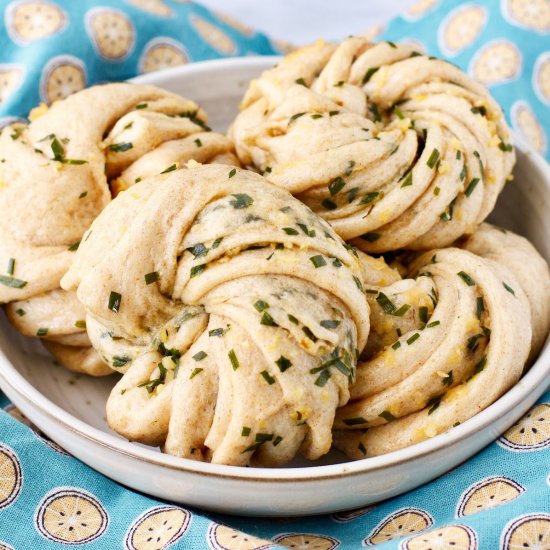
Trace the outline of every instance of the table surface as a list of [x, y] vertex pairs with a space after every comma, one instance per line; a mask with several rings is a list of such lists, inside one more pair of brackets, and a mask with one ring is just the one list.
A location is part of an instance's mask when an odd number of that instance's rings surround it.
[[215, 10], [221, 11], [238, 19], [249, 26], [265, 32], [275, 39], [291, 42], [295, 44], [306, 44], [321, 37], [328, 40], [339, 40], [351, 34], [360, 34], [402, 12], [416, 0], [342, 0], [265, 0], [200, 0], [201, 3]]

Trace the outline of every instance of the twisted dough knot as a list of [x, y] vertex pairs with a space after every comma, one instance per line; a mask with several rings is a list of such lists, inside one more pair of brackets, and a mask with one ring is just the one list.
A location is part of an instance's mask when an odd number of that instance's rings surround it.
[[144, 177], [177, 167], [178, 163], [192, 158], [204, 162], [236, 162], [230, 141], [219, 134], [206, 132], [206, 117], [195, 103], [154, 87], [128, 84], [111, 84], [87, 89], [55, 104], [43, 114], [41, 107], [34, 113], [42, 115], [29, 125], [18, 125], [5, 128], [0, 135], [0, 266], [7, 266], [7, 274], [0, 278], [0, 303], [8, 303], [7, 312], [12, 323], [24, 334], [45, 338], [47, 346], [60, 361], [73, 370], [100, 376], [111, 372], [91, 349], [85, 330], [84, 311], [74, 295], [59, 289], [60, 279], [68, 268], [84, 232], [116, 193]]
[[449, 63], [419, 54], [410, 47], [389, 42], [374, 45], [361, 38], [349, 38], [338, 46], [320, 42], [292, 53], [252, 83], [243, 101], [243, 109], [231, 129], [238, 155], [245, 165], [260, 170], [273, 183], [289, 191], [326, 219], [345, 240], [356, 239], [353, 244], [368, 252], [381, 252], [401, 248], [424, 249], [447, 246], [463, 234], [472, 232], [490, 213], [515, 161], [508, 128], [500, 108], [484, 88]]
[[325, 222], [304, 205], [254, 173], [218, 166], [201, 166], [145, 180], [117, 197], [94, 222], [62, 283], [64, 288], [75, 289], [86, 309], [88, 331], [95, 348], [113, 368], [125, 374], [113, 390], [107, 404], [108, 425], [129, 439], [160, 446], [170, 454], [218, 463], [277, 465], [288, 461], [299, 449], [307, 458], [315, 459], [329, 450], [335, 409], [347, 402], [355, 369], [356, 349], [364, 347], [369, 329], [368, 308], [361, 283], [362, 267], [356, 256]]
[[358, 365], [356, 384], [352, 388], [350, 403], [339, 411], [335, 422], [337, 446], [354, 458], [383, 454], [415, 443], [443, 432], [468, 419], [494, 402], [520, 378], [531, 347], [537, 351], [542, 342], [540, 335], [546, 336], [550, 320], [547, 300], [550, 284], [548, 266], [527, 240], [485, 224], [464, 246], [487, 257], [482, 257], [465, 250], [451, 248], [426, 252], [408, 265], [408, 277], [384, 288], [366, 289], [371, 311], [371, 330], [368, 343]]

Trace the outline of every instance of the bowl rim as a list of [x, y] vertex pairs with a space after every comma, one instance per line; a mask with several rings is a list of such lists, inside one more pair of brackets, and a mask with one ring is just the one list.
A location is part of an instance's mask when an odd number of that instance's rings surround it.
[[[491, 405], [457, 427], [424, 441], [383, 455], [342, 463], [318, 466], [270, 468], [249, 468], [196, 461], [164, 454], [149, 448], [136, 445], [116, 435], [94, 427], [79, 419], [51, 401], [31, 384], [12, 364], [0, 347], [0, 388], [8, 388], [34, 406], [38, 412], [74, 434], [115, 453], [159, 467], [202, 476], [252, 482], [312, 482], [366, 474], [394, 467], [418, 459], [459, 443], [476, 433], [490, 426], [494, 420], [504, 415], [522, 403], [526, 397], [536, 395], [537, 400], [545, 391], [550, 383], [550, 335], [537, 359], [525, 375], [509, 390]], [[243, 67], [266, 68], [281, 58], [277, 56], [251, 56], [243, 58], [228, 58], [194, 63], [164, 70], [134, 78], [131, 82], [162, 85], [162, 81], [173, 79], [193, 73], [194, 75], [221, 68], [232, 69]], [[550, 165], [522, 140], [514, 136], [515, 145], [543, 176], [543, 185], [550, 189]]]

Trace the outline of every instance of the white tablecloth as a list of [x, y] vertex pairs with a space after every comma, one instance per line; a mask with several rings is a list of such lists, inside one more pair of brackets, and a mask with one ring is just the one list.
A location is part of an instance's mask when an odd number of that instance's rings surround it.
[[351, 34], [360, 34], [398, 14], [416, 1], [414, 0], [252, 0], [197, 0], [206, 6], [226, 13], [252, 27], [265, 32], [274, 38], [298, 44], [309, 43], [320, 37], [330, 40], [339, 40]]

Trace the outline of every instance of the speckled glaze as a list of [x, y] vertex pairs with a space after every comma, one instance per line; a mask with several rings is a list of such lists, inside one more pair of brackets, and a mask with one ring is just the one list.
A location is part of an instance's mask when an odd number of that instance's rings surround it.
[[[270, 516], [308, 515], [354, 508], [386, 499], [414, 488], [453, 468], [488, 444], [524, 414], [550, 384], [550, 345], [546, 345], [537, 361], [515, 387], [483, 412], [448, 432], [411, 447], [378, 457], [351, 462], [335, 452], [314, 463], [296, 460], [289, 467], [276, 469], [248, 468], [201, 463], [162, 454], [156, 450], [128, 442], [108, 429], [105, 420], [105, 402], [114, 382], [113, 378], [94, 379], [73, 374], [56, 365], [37, 341], [23, 337], [14, 330], [3, 316], [0, 320], [0, 387], [17, 406], [45, 433], [79, 459], [109, 477], [139, 491], [172, 501], [227, 513]], [[198, 63], [141, 77], [136, 81], [157, 85], [195, 100], [209, 113], [211, 127], [223, 131], [236, 113], [238, 104], [250, 80], [276, 62], [276, 58], [244, 58]], [[501, 196], [490, 220], [529, 238], [545, 258], [550, 261], [550, 167], [536, 154], [519, 142], [514, 182], [509, 184]]]

